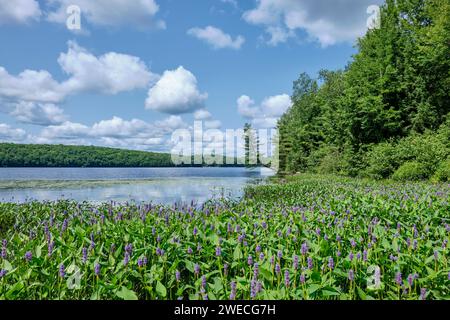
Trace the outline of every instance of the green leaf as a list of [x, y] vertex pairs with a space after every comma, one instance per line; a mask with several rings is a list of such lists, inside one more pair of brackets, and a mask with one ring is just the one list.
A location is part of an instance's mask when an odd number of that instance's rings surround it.
[[138, 300], [138, 298], [135, 292], [126, 288], [127, 287], [122, 286], [121, 290], [116, 293], [116, 296], [123, 299], [124, 300]]
[[238, 260], [242, 259], [243, 255], [240, 249], [240, 248], [239, 244], [235, 249], [233, 254], [233, 258], [234, 260]]
[[158, 280], [156, 287], [156, 291], [159, 296], [163, 298], [165, 298], [167, 294], [167, 291], [165, 286], [159, 281]]
[[9, 272], [10, 271], [13, 269], [12, 265], [8, 262], [10, 261], [4, 260], [3, 261], [3, 269], [4, 269]]

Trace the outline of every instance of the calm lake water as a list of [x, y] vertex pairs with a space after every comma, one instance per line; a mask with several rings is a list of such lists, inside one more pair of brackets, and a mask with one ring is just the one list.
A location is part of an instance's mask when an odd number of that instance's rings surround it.
[[200, 203], [212, 198], [223, 196], [237, 198], [241, 196], [245, 185], [263, 183], [270, 176], [274, 174], [272, 170], [264, 168], [251, 169], [241, 168], [0, 168], [0, 202], [22, 202], [34, 200], [43, 201], [47, 200], [52, 201], [60, 199], [71, 199], [79, 201], [87, 201], [98, 202], [114, 200], [120, 202], [132, 200], [168, 204], [176, 202], [189, 202], [193, 200]]

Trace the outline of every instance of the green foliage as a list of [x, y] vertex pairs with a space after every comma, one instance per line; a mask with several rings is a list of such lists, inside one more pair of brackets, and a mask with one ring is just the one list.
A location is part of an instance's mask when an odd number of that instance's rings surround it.
[[433, 177], [433, 181], [438, 182], [450, 182], [450, 158], [445, 161], [441, 163], [441, 164], [438, 168]]
[[443, 125], [450, 110], [450, 18], [450, 3], [446, 0], [387, 0], [381, 11], [381, 28], [371, 30], [358, 41], [358, 51], [344, 71], [320, 71], [318, 81], [303, 73], [294, 83], [293, 106], [279, 121], [280, 143], [280, 171], [285, 173], [300, 172], [336, 172], [352, 175], [367, 175], [378, 178], [389, 178], [405, 161], [416, 161], [428, 165], [428, 172], [434, 172], [441, 161], [448, 156], [449, 127], [447, 119], [446, 140], [442, 128], [440, 134], [437, 129]]
[[399, 167], [394, 173], [392, 177], [394, 180], [403, 181], [417, 181], [425, 179], [429, 177], [429, 172], [427, 166], [421, 163], [414, 161], [409, 161], [411, 162], [406, 162]]
[[[449, 248], [442, 245], [449, 237], [448, 210], [450, 191], [446, 184], [382, 182], [331, 176], [301, 175], [287, 178], [287, 183], [249, 187], [241, 201], [211, 200], [202, 206], [176, 205], [163, 206], [130, 201], [126, 203], [79, 203], [65, 200], [53, 202], [0, 203], [0, 212], [8, 212], [17, 222], [16, 227], [7, 229], [0, 239], [0, 300], [105, 299], [109, 300], [164, 299], [175, 300], [179, 298], [195, 300], [206, 298], [223, 300], [230, 299], [232, 282], [236, 283], [235, 295], [237, 300], [314, 299], [327, 300], [378, 299], [389, 300], [450, 299]], [[380, 267], [380, 283], [377, 287], [369, 281], [374, 275], [374, 266]], [[256, 279], [262, 288], [252, 297], [252, 283]], [[400, 285], [395, 281], [397, 273], [401, 273], [403, 281]], [[31, 252], [31, 260], [24, 259], [27, 252]], [[61, 277], [60, 266], [65, 265], [65, 272]], [[426, 296], [421, 296], [421, 288], [426, 289]], [[411, 287], [406, 280], [413, 276]], [[284, 277], [288, 271], [289, 281]]]
[[173, 166], [170, 155], [168, 154], [107, 148], [90, 146], [43, 145], [25, 145], [5, 143], [0, 143], [0, 167], [102, 167], [164, 167]]

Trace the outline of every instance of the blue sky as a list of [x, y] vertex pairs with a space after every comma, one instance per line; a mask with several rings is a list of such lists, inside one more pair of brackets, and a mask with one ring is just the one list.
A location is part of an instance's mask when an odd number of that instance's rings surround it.
[[[357, 37], [363, 35], [367, 29], [367, 21], [371, 16], [366, 9], [373, 4], [380, 4], [380, 0], [243, 0], [39, 0], [0, 0], [0, 140], [21, 143], [44, 143], [89, 144], [158, 151], [169, 149], [171, 130], [192, 127], [194, 118], [203, 120], [207, 128], [229, 129], [242, 127], [245, 122], [252, 122], [255, 127], [272, 127], [280, 115], [289, 107], [292, 83], [302, 71], [315, 76], [320, 69], [343, 69], [355, 51], [354, 44]], [[80, 10], [81, 30], [68, 30], [66, 22], [69, 17], [66, 10], [69, 5], [77, 5]]]

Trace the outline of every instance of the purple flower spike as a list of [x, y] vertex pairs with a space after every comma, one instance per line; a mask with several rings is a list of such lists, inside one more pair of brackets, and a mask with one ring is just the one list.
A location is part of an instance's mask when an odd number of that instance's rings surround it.
[[202, 276], [202, 279], [201, 284], [202, 288], [206, 288], [207, 281], [206, 276]]
[[286, 270], [285, 273], [285, 286], [288, 287], [289, 287], [290, 283], [290, 275], [289, 270]]
[[123, 263], [125, 267], [126, 266], [127, 266], [129, 262], [129, 259], [130, 257], [128, 252], [125, 252], [125, 255]]
[[281, 273], [281, 268], [279, 264], [277, 263], [275, 267], [275, 271], [277, 275]]
[[59, 268], [59, 276], [62, 278], [66, 277], [65, 276], [65, 268], [64, 264], [61, 264]]
[[28, 263], [29, 262], [32, 260], [32, 253], [29, 251], [25, 253], [25, 259]]
[[308, 246], [306, 242], [302, 244], [301, 247], [301, 253], [302, 255], [306, 255], [306, 254], [308, 251]]
[[248, 259], [247, 261], [249, 266], [252, 266], [253, 264], [253, 259], [251, 255], [250, 256], [249, 254]]
[[200, 267], [197, 263], [196, 265], [195, 263], [194, 270], [195, 275], [198, 275], [200, 272]]
[[414, 275], [410, 274], [409, 274], [407, 279], [409, 286], [411, 286], [412, 288], [414, 280]]
[[402, 276], [400, 272], [397, 272], [395, 277], [395, 281], [399, 287], [400, 286], [403, 284]]
[[427, 291], [426, 288], [423, 288], [421, 289], [420, 300], [426, 300]]
[[277, 255], [278, 259], [281, 259], [283, 255], [281, 250], [278, 250]]
[[313, 268], [313, 259], [310, 257], [308, 257], [307, 260], [308, 265], [308, 269], [312, 270]]
[[306, 280], [305, 275], [303, 272], [300, 277], [300, 280], [301, 284], [304, 284]]
[[328, 266], [330, 270], [333, 270], [334, 268], [334, 262], [333, 258], [330, 257], [328, 261]]
[[179, 282], [180, 282], [181, 276], [180, 272], [179, 272], [177, 269], [175, 273], [176, 281]]
[[216, 256], [219, 256], [217, 257], [221, 256], [221, 248], [220, 247], [216, 247]]
[[7, 272], [7, 271], [8, 270], [2, 269], [0, 271], [0, 279], [4, 277], [5, 275], [6, 277]]
[[349, 281], [353, 282], [354, 280], [354, 272], [351, 268], [348, 273], [348, 277]]
[[82, 252], [82, 262], [85, 263], [86, 263], [87, 259], [87, 248], [83, 247]]
[[234, 281], [231, 282], [231, 287], [230, 300], [235, 300], [236, 298], [236, 282]]
[[94, 271], [96, 276], [98, 277], [100, 274], [101, 268], [100, 264], [97, 263], [95, 266], [95, 270]]
[[7, 255], [7, 241], [5, 238], [2, 242], [2, 246], [1, 257], [4, 259], [6, 259]]

